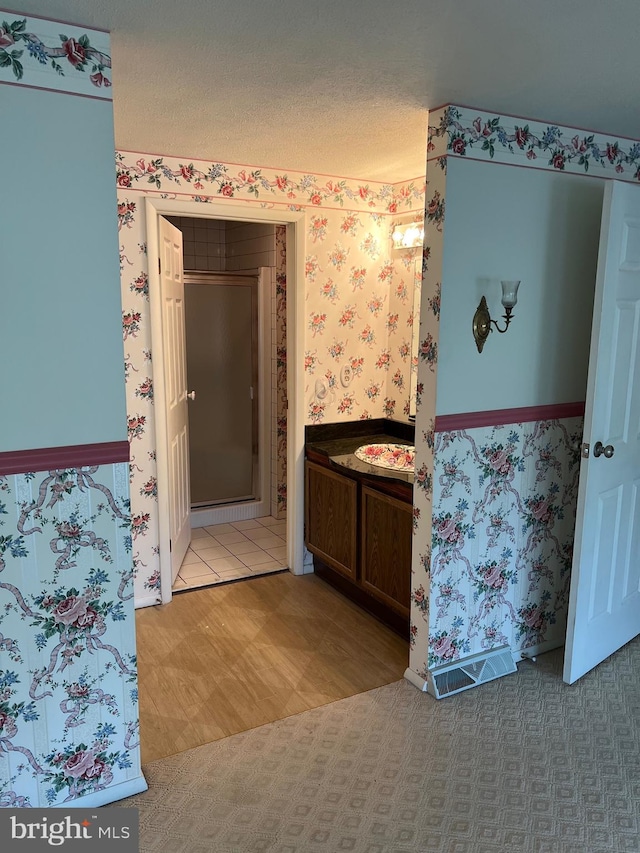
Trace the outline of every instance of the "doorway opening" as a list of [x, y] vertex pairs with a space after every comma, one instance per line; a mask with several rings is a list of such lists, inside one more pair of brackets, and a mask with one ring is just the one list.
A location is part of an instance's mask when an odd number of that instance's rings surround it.
[[[201, 203], [146, 199], [148, 255], [160, 257], [159, 223], [164, 218], [178, 217], [195, 221], [215, 222], [218, 228], [238, 228], [251, 223], [267, 224], [281, 231], [287, 247], [285, 269], [288, 284], [286, 310], [286, 343], [284, 347], [288, 368], [284, 398], [286, 425], [286, 486], [287, 506], [286, 521], [278, 517], [278, 494], [266, 487], [268, 506], [264, 507], [260, 516], [256, 516], [254, 496], [247, 494], [239, 496], [250, 500], [227, 501], [223, 495], [220, 501], [206, 497], [200, 502], [207, 505], [192, 508], [196, 533], [191, 548], [194, 553], [187, 558], [197, 562], [199, 553], [220, 548], [227, 550], [252, 548], [253, 553], [258, 539], [267, 540], [270, 561], [276, 560], [296, 575], [304, 572], [302, 514], [296, 498], [302, 495], [303, 416], [299, 409], [303, 399], [296, 365], [302, 363], [303, 330], [301, 321], [302, 299], [296, 298], [297, 282], [304, 281], [304, 232], [301, 226], [305, 214], [299, 212], [249, 211], [244, 207], [212, 203], [204, 207]], [[168, 389], [165, 376], [161, 375], [156, 386], [156, 411], [161, 591], [163, 604], [171, 599], [175, 567], [172, 562], [170, 467], [172, 463], [166, 420]], [[149, 279], [154, 363], [165, 364], [162, 310], [160, 303], [160, 269], [151, 262]], [[261, 269], [256, 263], [248, 267], [246, 261], [240, 261], [240, 268], [231, 271], [260, 277]], [[233, 521], [225, 520], [224, 513], [235, 512], [244, 504], [244, 516]], [[193, 256], [185, 254], [185, 266], [200, 266], [197, 253]], [[243, 560], [232, 551], [233, 562], [240, 560], [245, 568], [254, 559], [248, 556]], [[271, 379], [263, 384], [266, 398], [271, 388]], [[191, 270], [194, 275], [206, 272], [202, 269]], [[208, 554], [212, 562], [218, 559], [214, 554]], [[266, 556], [256, 557], [266, 563]], [[219, 525], [230, 525], [232, 529], [223, 528]], [[285, 549], [286, 559], [279, 556]], [[232, 579], [226, 572], [223, 579]], [[217, 540], [212, 543], [207, 536]]]
[[185, 338], [191, 535], [189, 546], [179, 568], [173, 565], [173, 593], [286, 570], [286, 322], [286, 228], [280, 225], [182, 217], [163, 217], [182, 234]]

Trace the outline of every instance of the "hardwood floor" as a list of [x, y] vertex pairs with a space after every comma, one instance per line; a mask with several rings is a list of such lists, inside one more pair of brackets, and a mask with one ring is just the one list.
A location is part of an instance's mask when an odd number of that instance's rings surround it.
[[188, 592], [174, 596], [172, 603], [136, 611], [142, 763], [148, 762], [401, 679], [408, 663], [408, 644], [313, 575], [294, 576], [286, 572]]

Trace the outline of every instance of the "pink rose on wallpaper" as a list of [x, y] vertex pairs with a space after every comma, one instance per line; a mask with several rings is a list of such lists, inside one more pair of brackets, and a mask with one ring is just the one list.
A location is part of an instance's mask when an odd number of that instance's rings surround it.
[[111, 81], [100, 72], [98, 71], [91, 75], [90, 74], [90, 79], [93, 84], [98, 87], [102, 87], [109, 88], [111, 85]]
[[548, 501], [541, 499], [536, 501], [532, 501], [530, 505], [530, 511], [533, 517], [538, 521], [545, 524], [551, 520], [551, 513], [549, 507]]
[[525, 624], [530, 628], [536, 630], [542, 629], [544, 622], [544, 615], [540, 607], [536, 606], [532, 606], [529, 610], [524, 612], [523, 617]]
[[452, 151], [456, 154], [461, 155], [465, 153], [466, 148], [466, 144], [463, 138], [458, 137], [452, 141], [451, 146]]
[[13, 37], [9, 31], [2, 27], [0, 27], [0, 47], [4, 48], [12, 45], [16, 42]]
[[511, 464], [509, 460], [507, 451], [503, 449], [492, 451], [489, 458], [489, 462], [492, 468], [497, 472], [503, 474], [508, 474], [511, 472], [512, 468]]
[[519, 148], [523, 149], [527, 142], [529, 137], [529, 132], [527, 128], [515, 127], [515, 141]]
[[457, 529], [455, 518], [450, 518], [448, 519], [444, 519], [438, 524], [437, 529], [438, 536], [442, 539], [454, 543], [459, 542], [461, 538], [460, 533]]
[[81, 684], [76, 682], [72, 684], [67, 687], [67, 692], [70, 697], [77, 698], [81, 698], [87, 696], [89, 692], [89, 687], [85, 684]]
[[497, 566], [493, 566], [484, 571], [484, 577], [485, 583], [490, 587], [494, 589], [507, 589], [507, 580], [503, 577], [501, 569]]
[[563, 154], [558, 153], [553, 156], [552, 160], [552, 164], [554, 168], [559, 170], [563, 170], [565, 165], [565, 159]]
[[414, 592], [414, 600], [416, 604], [422, 604], [425, 600], [425, 591], [423, 586], [419, 586]]
[[314, 205], [318, 206], [322, 204], [322, 198], [320, 194], [318, 193], [313, 193], [310, 198], [310, 202]]
[[117, 182], [118, 186], [122, 187], [127, 188], [131, 186], [131, 178], [127, 173], [122, 173], [117, 176]]
[[87, 603], [83, 596], [70, 596], [58, 604], [53, 611], [53, 616], [57, 622], [70, 626], [75, 624], [87, 614]]
[[587, 149], [586, 143], [584, 139], [580, 140], [580, 139], [577, 135], [573, 137], [572, 142], [574, 149], [580, 153], [584, 153]]
[[86, 60], [86, 52], [83, 46], [73, 38], [69, 38], [64, 42], [63, 47], [67, 58], [72, 65], [76, 67], [83, 65]]
[[109, 766], [100, 758], [96, 757], [93, 764], [85, 773], [85, 778], [87, 780], [100, 778], [101, 783], [105, 785], [110, 783], [114, 777]]
[[220, 192], [223, 196], [228, 197], [232, 197], [234, 193], [233, 186], [228, 183], [222, 185]]
[[17, 727], [13, 718], [4, 712], [0, 712], [0, 736], [11, 738], [18, 732]]
[[87, 605], [86, 611], [77, 617], [76, 627], [84, 629], [93, 627], [98, 619], [100, 618], [98, 613], [91, 607]]
[[59, 537], [70, 538], [77, 538], [82, 534], [82, 530], [80, 526], [76, 524], [68, 522], [62, 522], [56, 526]]
[[111, 770], [103, 760], [95, 756], [92, 750], [79, 750], [67, 759], [63, 766], [63, 771], [65, 775], [77, 779], [83, 779], [87, 780], [96, 779], [105, 774], [104, 782], [108, 783], [112, 778]]
[[455, 645], [452, 642], [447, 636], [443, 636], [435, 641], [432, 646], [432, 651], [434, 655], [443, 660], [450, 660], [454, 658], [456, 653]]
[[533, 149], [529, 149], [526, 155], [528, 159], [532, 160], [537, 158], [537, 156]]

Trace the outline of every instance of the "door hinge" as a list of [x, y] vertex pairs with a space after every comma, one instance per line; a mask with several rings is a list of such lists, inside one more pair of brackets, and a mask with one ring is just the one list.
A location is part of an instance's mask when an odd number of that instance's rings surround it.
[[159, 276], [161, 273], [161, 260], [159, 256], [158, 261], [158, 270]]
[[172, 542], [171, 538], [169, 544], [170, 552], [172, 552]]
[[581, 446], [581, 457], [583, 458], [587, 458], [589, 457], [590, 449], [590, 444], [588, 443], [583, 443]]

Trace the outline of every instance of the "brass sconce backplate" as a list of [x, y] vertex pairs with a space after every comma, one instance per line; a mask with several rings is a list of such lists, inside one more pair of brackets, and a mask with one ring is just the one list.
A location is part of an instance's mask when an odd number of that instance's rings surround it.
[[490, 326], [491, 320], [486, 300], [483, 295], [473, 318], [473, 334], [479, 354], [481, 353], [485, 342], [491, 329]]

